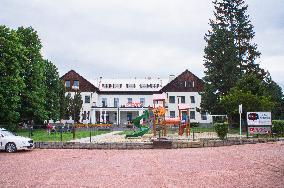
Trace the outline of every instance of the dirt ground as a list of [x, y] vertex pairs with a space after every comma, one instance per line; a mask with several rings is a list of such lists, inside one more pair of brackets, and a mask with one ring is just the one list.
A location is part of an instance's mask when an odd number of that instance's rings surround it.
[[4, 152], [0, 152], [0, 187], [106, 187], [195, 187], [274, 187], [284, 187], [284, 142], [278, 142], [276, 143], [268, 143], [249, 145], [234, 146], [211, 148], [196, 148], [164, 150], [36, 150], [9, 154]]

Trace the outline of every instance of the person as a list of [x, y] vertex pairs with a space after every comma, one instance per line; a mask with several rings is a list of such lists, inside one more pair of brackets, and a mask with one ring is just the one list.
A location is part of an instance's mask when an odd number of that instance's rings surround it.
[[49, 135], [50, 134], [52, 127], [51, 123], [48, 123], [47, 127], [47, 131]]

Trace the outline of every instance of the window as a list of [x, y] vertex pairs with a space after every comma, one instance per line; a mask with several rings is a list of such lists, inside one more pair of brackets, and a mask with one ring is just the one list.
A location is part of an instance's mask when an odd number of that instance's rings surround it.
[[141, 107], [142, 106], [146, 105], [145, 104], [145, 98], [140, 98]]
[[73, 85], [75, 87], [79, 87], [79, 81], [78, 80], [74, 80]]
[[201, 119], [203, 120], [207, 120], [207, 114], [208, 113], [204, 112], [202, 113], [201, 114]]
[[190, 119], [195, 119], [195, 111], [190, 111]]
[[185, 103], [185, 96], [181, 96], [181, 103]]
[[175, 117], [175, 111], [170, 111], [170, 117], [173, 118]]
[[90, 96], [85, 96], [85, 103], [90, 103]]
[[169, 96], [169, 103], [175, 103], [175, 96]]
[[132, 98], [128, 98], [128, 103], [132, 103]]
[[66, 80], [65, 82], [65, 86], [66, 88], [70, 88], [70, 80]]
[[119, 107], [119, 98], [114, 98], [114, 107]]
[[131, 112], [127, 112], [127, 121], [132, 121], [132, 113]]
[[107, 107], [107, 98], [102, 98], [102, 107]]
[[195, 103], [195, 97], [194, 96], [190, 96], [191, 102], [191, 103]]
[[114, 120], [117, 121], [117, 113], [114, 113]]
[[83, 120], [86, 120], [86, 111], [84, 111], [83, 116]]

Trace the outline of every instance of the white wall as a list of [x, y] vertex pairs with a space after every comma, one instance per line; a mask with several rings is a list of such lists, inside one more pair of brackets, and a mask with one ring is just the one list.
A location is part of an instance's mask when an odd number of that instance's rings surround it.
[[[194, 122], [205, 123], [209, 123], [211, 122], [211, 118], [208, 116], [207, 115], [207, 120], [202, 120], [201, 118], [201, 114], [195, 110], [197, 109], [195, 108], [200, 108], [201, 99], [201, 95], [197, 92], [167, 92], [167, 97], [166, 106], [168, 106], [168, 110], [166, 114], [166, 116], [170, 116], [170, 111], [175, 111], [175, 115], [178, 116], [179, 116], [178, 105], [178, 101], [177, 97], [180, 96], [185, 96], [185, 103], [190, 105], [190, 111], [195, 111], [195, 119], [192, 119], [189, 121]], [[175, 103], [169, 103], [169, 98], [170, 96], [174, 96], [175, 98]], [[193, 95], [195, 99], [195, 103], [191, 103], [191, 99], [189, 98]]]

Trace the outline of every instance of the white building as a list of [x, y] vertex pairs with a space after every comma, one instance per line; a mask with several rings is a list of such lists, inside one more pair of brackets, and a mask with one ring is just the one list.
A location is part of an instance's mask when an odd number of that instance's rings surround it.
[[203, 82], [196, 76], [187, 70], [176, 77], [172, 75], [167, 79], [154, 78], [136, 79], [105, 79], [101, 77], [92, 84], [73, 70], [71, 70], [62, 77], [65, 83], [66, 91], [71, 93], [72, 97], [77, 89], [81, 91], [83, 102], [83, 106], [81, 112], [81, 121], [85, 123], [98, 123], [102, 122], [107, 123], [113, 123], [118, 125], [127, 124], [149, 107], [153, 107], [153, 95], [164, 93], [167, 97], [165, 103], [167, 111], [166, 116], [171, 117], [175, 117], [179, 116], [178, 111], [178, 104], [190, 104], [190, 121], [204, 124], [212, 121], [210, 117], [199, 112], [201, 100], [200, 92], [202, 92], [203, 86]]

